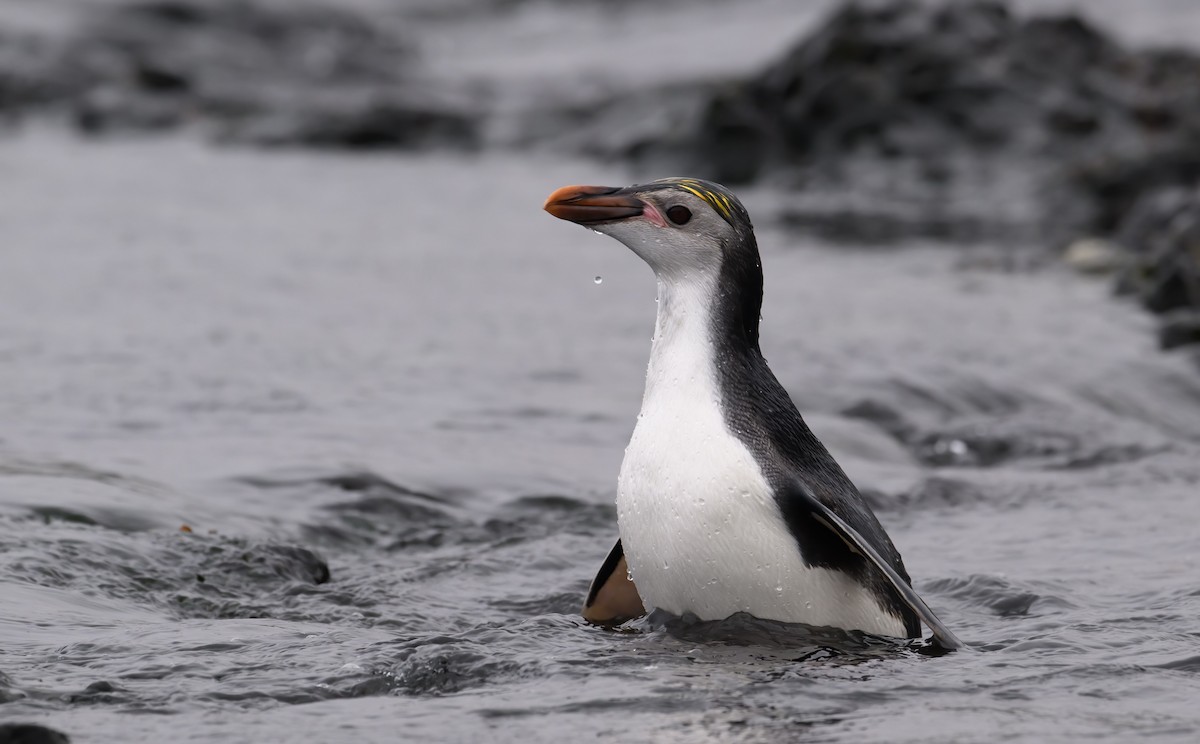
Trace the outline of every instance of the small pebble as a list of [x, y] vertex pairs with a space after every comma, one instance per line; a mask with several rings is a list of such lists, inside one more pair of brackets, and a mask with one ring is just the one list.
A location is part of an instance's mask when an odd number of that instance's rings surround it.
[[1072, 268], [1081, 273], [1088, 274], [1107, 274], [1115, 271], [1122, 265], [1122, 254], [1120, 248], [1110, 241], [1097, 238], [1084, 238], [1072, 242], [1065, 251], [1063, 258], [1064, 262]]

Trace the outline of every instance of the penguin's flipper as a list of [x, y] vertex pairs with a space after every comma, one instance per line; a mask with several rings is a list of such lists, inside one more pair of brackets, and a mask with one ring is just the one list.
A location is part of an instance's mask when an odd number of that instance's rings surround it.
[[645, 614], [644, 606], [633, 582], [630, 578], [620, 539], [618, 539], [593, 581], [581, 614], [589, 622], [601, 625], [617, 625]]
[[797, 482], [791, 492], [809, 511], [814, 520], [831, 531], [852, 551], [860, 555], [876, 567], [888, 580], [904, 603], [910, 607], [932, 632], [934, 641], [944, 649], [952, 650], [964, 647], [963, 642], [941, 622], [925, 602], [915, 591], [875, 549], [859, 533], [813, 495], [811, 490]]

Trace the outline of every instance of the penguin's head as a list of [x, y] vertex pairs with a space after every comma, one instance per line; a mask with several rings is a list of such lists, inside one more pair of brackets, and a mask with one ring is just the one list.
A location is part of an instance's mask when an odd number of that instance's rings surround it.
[[646, 184], [623, 187], [567, 186], [552, 192], [543, 208], [553, 216], [579, 224], [617, 239], [649, 264], [658, 276], [668, 280], [681, 276], [716, 276], [729, 261], [758, 265], [758, 252], [748, 214], [736, 196], [718, 184], [691, 178], [665, 178]]

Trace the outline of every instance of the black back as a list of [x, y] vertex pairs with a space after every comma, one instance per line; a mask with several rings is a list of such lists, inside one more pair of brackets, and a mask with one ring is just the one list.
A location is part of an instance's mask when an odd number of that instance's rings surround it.
[[716, 351], [716, 361], [726, 425], [751, 451], [776, 495], [782, 513], [807, 565], [844, 571], [870, 588], [886, 608], [903, 621], [910, 638], [920, 636], [920, 621], [883, 574], [815, 518], [795, 492], [794, 483], [799, 481], [822, 503], [853, 528], [911, 585], [911, 580], [891, 540], [853, 483], [809, 428], [761, 354], [758, 338], [763, 282], [759, 252], [748, 215], [736, 197], [719, 185], [700, 181], [688, 181], [735, 205], [730, 222], [737, 237], [722, 247], [723, 260], [718, 281], [711, 335]]

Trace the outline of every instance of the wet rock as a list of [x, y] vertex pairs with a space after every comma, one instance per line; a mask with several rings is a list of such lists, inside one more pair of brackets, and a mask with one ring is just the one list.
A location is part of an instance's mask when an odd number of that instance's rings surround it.
[[373, 100], [328, 106], [311, 106], [302, 111], [279, 112], [262, 117], [230, 131], [226, 135], [230, 140], [270, 146], [303, 146], [340, 149], [412, 149], [434, 147], [475, 148], [479, 143], [479, 133], [474, 121], [458, 112], [430, 105], [426, 102], [392, 98], [388, 100]]
[[1167, 314], [1163, 319], [1159, 329], [1159, 338], [1160, 346], [1165, 350], [1187, 345], [1200, 344], [1200, 310], [1178, 310]]
[[328, 582], [331, 576], [328, 564], [315, 551], [299, 546], [268, 543], [254, 543], [244, 539], [184, 534], [180, 539], [187, 540], [176, 553], [176, 572], [181, 584], [193, 580], [210, 594], [219, 593], [231, 596], [253, 596], [264, 591], [277, 589], [283, 582], [299, 582], [305, 584], [318, 585]]
[[67, 735], [39, 724], [23, 723], [0, 723], [0, 744], [69, 744], [70, 739]]
[[436, 636], [409, 642], [396, 653], [399, 662], [394, 670], [389, 673], [391, 680], [391, 692], [413, 696], [452, 694], [531, 671], [523, 669], [523, 665], [514, 661], [480, 653], [472, 648], [466, 648], [460, 640], [446, 636]]
[[1192, 322], [1188, 311], [1200, 311], [1200, 186], [1190, 189], [1170, 188], [1151, 193], [1138, 201], [1120, 227], [1117, 240], [1130, 254], [1131, 260], [1118, 281], [1118, 291], [1136, 296], [1146, 308], [1156, 313], [1176, 313], [1164, 322], [1162, 341], [1164, 346], [1186, 344]]
[[1071, 243], [1067, 248], [1063, 257], [1064, 263], [1080, 273], [1089, 274], [1110, 274], [1121, 266], [1123, 258], [1119, 246], [1110, 241], [1096, 238], [1082, 238]]
[[[154, 0], [100, 10], [68, 41], [26, 75], [44, 81], [36, 90], [0, 77], [0, 111], [7, 98], [30, 110], [65, 112], [80, 130], [92, 134], [196, 127], [227, 140], [257, 144], [344, 148], [472, 147], [477, 143], [479, 114], [467, 102], [434, 97], [417, 78], [411, 45], [393, 19], [316, 5], [293, 6], [234, 0], [199, 3], [182, 0]], [[7, 46], [0, 38], [0, 61], [8, 57]]]
[[[1146, 190], [1190, 180], [1200, 171], [1200, 87], [1200, 58], [1181, 52], [1128, 51], [1077, 17], [1021, 18], [997, 2], [929, 4], [903, 1], [842, 7], [773, 65], [749, 79], [711, 86], [697, 117], [640, 145], [639, 156], [674, 159], [678, 168], [733, 184], [769, 177], [805, 193], [825, 193], [844, 212], [842, 224], [900, 211], [908, 216], [902, 234], [927, 220], [931, 232], [961, 237], [955, 226], [962, 221], [970, 234], [1012, 234], [1014, 226], [1053, 244], [1086, 230], [1106, 235]], [[800, 209], [796, 222], [822, 210]]]
[[90, 684], [81, 691], [65, 694], [61, 697], [64, 701], [73, 704], [109, 704], [123, 701], [125, 697], [121, 694], [125, 691], [109, 682], [101, 680]]
[[187, 618], [287, 617], [293, 614], [308, 616], [297, 604], [297, 597], [316, 592], [314, 587], [329, 582], [332, 577], [327, 562], [314, 551], [300, 546], [251, 542], [243, 539], [181, 534], [169, 554], [172, 563], [169, 571], [144, 577], [140, 583], [160, 596], [174, 613]]
[[[1108, 146], [1100, 148], [1074, 165], [1073, 177], [1066, 187], [1079, 186], [1093, 205], [1092, 227], [1106, 234], [1118, 230], [1141, 201], [1160, 192], [1200, 184], [1200, 125], [1197, 121], [1200, 105], [1195, 94], [1179, 91], [1182, 123], [1164, 132], [1148, 132], [1146, 143], [1131, 144], [1124, 148]], [[1191, 72], [1193, 80], [1200, 70]]]
[[46, 79], [44, 73], [50, 62], [52, 54], [49, 43], [27, 36], [16, 36], [0, 31], [0, 121], [14, 118], [30, 107], [41, 105], [55, 95], [54, 84]]
[[328, 564], [315, 552], [303, 547], [284, 545], [258, 544], [215, 565], [216, 572], [239, 572], [244, 578], [256, 581], [267, 582], [271, 577], [317, 585], [328, 582], [331, 576]]

